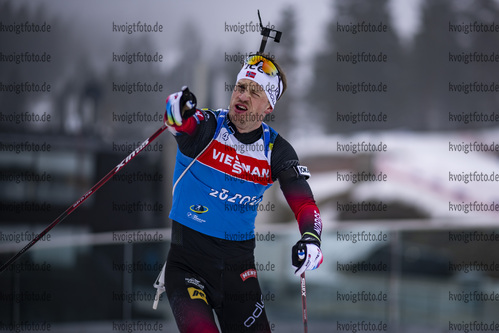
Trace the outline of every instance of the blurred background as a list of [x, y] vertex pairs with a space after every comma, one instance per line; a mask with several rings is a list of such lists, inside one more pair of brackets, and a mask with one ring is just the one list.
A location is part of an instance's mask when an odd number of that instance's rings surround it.
[[[8, 260], [162, 125], [166, 97], [187, 84], [196, 95], [200, 107], [225, 108], [244, 56], [259, 49], [258, 8], [264, 25], [284, 32], [280, 44], [269, 41], [266, 50], [277, 58], [288, 76], [288, 89], [268, 123], [294, 146], [301, 161], [313, 173], [309, 181], [322, 214], [324, 263], [319, 270], [307, 273], [307, 295], [310, 332], [464, 332], [475, 329], [494, 331], [499, 307], [498, 214], [499, 130], [498, 118], [499, 6], [497, 1], [446, 0], [324, 0], [301, 2], [292, 0], [241, 2], [217, 1], [19, 1], [0, 2], [0, 264]], [[176, 147], [174, 139], [166, 132], [0, 276], [0, 331], [105, 332], [177, 331], [164, 293], [157, 310], [153, 310], [154, 282], [165, 261], [169, 246], [171, 183]], [[256, 255], [269, 318], [274, 332], [302, 332], [300, 282], [292, 273], [289, 250], [299, 238], [296, 222], [277, 185], [266, 192], [257, 221], [258, 241]], [[383, 92], [352, 91], [363, 84], [387, 86]], [[381, 151], [354, 148], [360, 146], [385, 146]], [[367, 25], [383, 31], [357, 31]]]

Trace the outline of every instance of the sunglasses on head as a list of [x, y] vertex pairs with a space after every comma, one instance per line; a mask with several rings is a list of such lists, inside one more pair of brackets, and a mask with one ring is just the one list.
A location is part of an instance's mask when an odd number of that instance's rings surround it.
[[255, 54], [250, 56], [246, 59], [246, 63], [250, 65], [256, 65], [260, 63], [261, 61], [262, 65], [262, 69], [265, 74], [272, 76], [278, 76], [279, 72], [277, 68], [273, 62], [269, 59], [261, 55]]

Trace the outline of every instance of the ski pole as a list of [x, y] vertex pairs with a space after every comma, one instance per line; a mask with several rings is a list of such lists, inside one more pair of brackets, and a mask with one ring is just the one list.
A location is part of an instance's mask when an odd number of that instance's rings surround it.
[[23, 248], [15, 255], [0, 267], [0, 275], [9, 266], [43, 237], [53, 228], [62, 221], [103, 185], [118, 172], [154, 140], [168, 127], [164, 125], [159, 129], [132, 152], [120, 163], [115, 167], [78, 200], [74, 204], [69, 207], [47, 227], [35, 237]]
[[302, 315], [304, 327], [304, 332], [307, 333], [308, 331], [308, 320], [307, 316], [306, 297], [306, 287], [305, 272], [303, 272], [300, 277], [302, 305]]
[[[301, 297], [302, 299], [302, 316], [304, 327], [304, 332], [307, 333], [308, 331], [308, 320], [307, 316], [306, 299], [306, 288], [305, 271], [303, 271], [300, 276]], [[303, 261], [305, 260], [306, 254], [306, 245], [303, 243], [299, 243], [297, 250], [298, 252], [298, 260], [301, 261], [305, 264]]]

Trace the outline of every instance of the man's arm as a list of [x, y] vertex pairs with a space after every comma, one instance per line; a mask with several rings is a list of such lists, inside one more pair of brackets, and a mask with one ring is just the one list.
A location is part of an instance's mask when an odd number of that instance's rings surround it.
[[[279, 181], [281, 189], [285, 197], [287, 202], [294, 214], [300, 230], [301, 238], [292, 249], [292, 258], [293, 264], [296, 268], [295, 274], [300, 275], [303, 271], [318, 268], [322, 262], [322, 253], [320, 249], [321, 244], [322, 224], [320, 213], [307, 180], [310, 176], [307, 168], [299, 165], [299, 161], [296, 152], [288, 142], [278, 135], [274, 145], [274, 149], [272, 157], [272, 163], [277, 166], [273, 171], [275, 176]], [[305, 248], [305, 259], [301, 259], [298, 254], [299, 250]]]
[[320, 244], [322, 229], [322, 223], [319, 210], [314, 199], [313, 194], [307, 181], [307, 176], [300, 174], [299, 167], [299, 164], [282, 172], [279, 178], [280, 187], [288, 204], [293, 212], [297, 221], [301, 235], [305, 235], [307, 234], [315, 238], [320, 246]]

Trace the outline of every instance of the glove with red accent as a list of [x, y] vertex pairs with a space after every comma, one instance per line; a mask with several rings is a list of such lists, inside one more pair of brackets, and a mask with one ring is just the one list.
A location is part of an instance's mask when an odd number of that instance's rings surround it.
[[323, 260], [323, 256], [322, 252], [320, 248], [320, 239], [315, 235], [311, 233], [305, 233], [302, 237], [292, 248], [292, 264], [295, 269], [294, 275], [299, 276], [305, 271], [308, 270], [313, 270], [317, 268], [322, 264]]
[[196, 109], [196, 98], [194, 94], [190, 92], [187, 86], [183, 86], [181, 91], [169, 95], [166, 101], [166, 107], [164, 119], [165, 125], [168, 126], [168, 130], [175, 135], [182, 133], [193, 134], [200, 121], [204, 120], [204, 116], [202, 112]]

